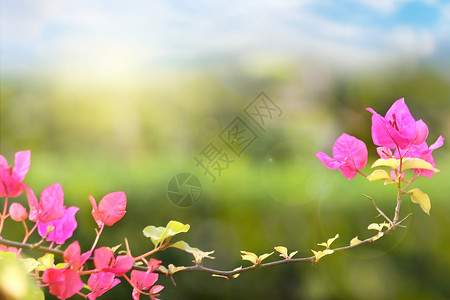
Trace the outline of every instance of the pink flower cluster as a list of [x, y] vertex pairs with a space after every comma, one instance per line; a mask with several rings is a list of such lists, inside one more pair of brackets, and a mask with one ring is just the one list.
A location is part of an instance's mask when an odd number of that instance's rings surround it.
[[[428, 127], [421, 119], [416, 121], [411, 114], [403, 98], [396, 101], [387, 112], [384, 117], [377, 113], [371, 108], [366, 109], [372, 113], [372, 126], [371, 131], [374, 144], [378, 146], [377, 151], [381, 158], [385, 159], [418, 158], [430, 163], [434, 167], [436, 167], [432, 152], [443, 145], [445, 139], [440, 135], [435, 143], [430, 146], [425, 141], [428, 135]], [[321, 151], [315, 155], [323, 162], [325, 166], [331, 169], [339, 169], [345, 177], [350, 180], [354, 178], [358, 172], [366, 166], [367, 162], [367, 148], [364, 142], [354, 137], [343, 133], [336, 141], [333, 147], [333, 159]], [[419, 176], [432, 177], [435, 171], [430, 170], [420, 169], [415, 171]]]
[[[124, 192], [114, 192], [106, 195], [101, 199], [98, 205], [93, 197], [89, 196], [92, 207], [92, 215], [98, 227], [97, 236], [90, 250], [82, 254], [78, 240], [73, 242], [64, 251], [63, 258], [65, 263], [62, 267], [54, 265], [53, 261], [43, 269], [40, 275], [38, 271], [34, 275], [41, 280], [44, 285], [49, 287], [50, 293], [61, 299], [70, 298], [77, 293], [91, 300], [95, 299], [111, 289], [121, 282], [119, 277], [125, 278], [133, 287], [132, 298], [138, 300], [142, 292], [154, 299], [164, 287], [160, 285], [154, 285], [158, 279], [158, 274], [153, 272], [160, 267], [161, 261], [153, 259], [148, 260], [147, 271], [132, 270], [136, 259], [130, 255], [115, 255], [108, 247], [95, 248], [105, 226], [111, 226], [125, 216], [127, 200]], [[15, 221], [24, 223], [25, 235], [24, 244], [36, 229], [44, 242], [51, 242], [49, 247], [52, 248], [53, 244], [63, 245], [73, 234], [77, 226], [77, 222], [75, 216], [80, 208], [72, 206], [67, 208], [64, 204], [64, 193], [60, 184], [53, 184], [45, 188], [38, 199], [32, 189], [23, 182], [30, 168], [30, 151], [22, 151], [15, 154], [15, 168], [9, 166], [5, 158], [0, 155], [0, 196], [5, 198], [3, 211], [0, 215], [0, 235], [3, 229], [4, 221], [9, 217]], [[19, 197], [25, 190], [27, 196], [29, 211], [19, 202], [15, 202], [8, 206], [8, 198]], [[0, 251], [14, 252], [19, 257], [22, 249], [0, 245]], [[90, 292], [86, 294], [79, 292], [86, 287], [81, 276], [88, 276], [87, 285]], [[93, 260], [94, 269], [88, 269], [86, 264], [87, 260]], [[35, 224], [30, 231], [27, 226], [27, 220]], [[126, 274], [131, 271], [130, 279]]]

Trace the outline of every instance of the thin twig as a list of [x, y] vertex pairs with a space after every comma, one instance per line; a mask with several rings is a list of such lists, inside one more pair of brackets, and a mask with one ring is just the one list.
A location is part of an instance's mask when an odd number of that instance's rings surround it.
[[363, 196], [369, 199], [373, 204], [375, 208], [379, 213], [382, 216], [388, 221], [391, 226], [393, 225], [393, 223], [386, 215], [382, 210], [378, 208], [378, 207], [374, 201], [370, 196], [363, 194]]

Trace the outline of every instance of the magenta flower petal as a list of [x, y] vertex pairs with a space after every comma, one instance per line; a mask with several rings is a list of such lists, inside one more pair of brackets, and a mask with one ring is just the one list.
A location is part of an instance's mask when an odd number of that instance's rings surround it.
[[323, 162], [325, 166], [331, 169], [339, 169], [345, 177], [351, 180], [356, 176], [357, 170], [366, 167], [368, 156], [367, 148], [364, 142], [354, 137], [344, 133], [336, 141], [333, 147], [333, 154], [334, 158], [331, 158], [326, 154], [322, 152], [317, 153], [316, 156]]
[[115, 278], [115, 274], [111, 273], [100, 272], [98, 273], [91, 274], [88, 280], [88, 286], [91, 288], [92, 292], [87, 295], [88, 299], [90, 300], [94, 300], [98, 297], [102, 295], [121, 282], [120, 281], [120, 280]]
[[45, 237], [47, 233], [47, 226], [53, 226], [54, 228], [49, 234], [46, 241], [53, 241], [60, 245], [64, 244], [66, 240], [72, 237], [74, 231], [77, 227], [77, 223], [75, 217], [76, 212], [80, 209], [77, 207], [73, 207], [65, 208], [62, 209], [63, 217], [60, 219], [51, 221], [46, 223], [42, 222], [38, 224], [38, 232], [41, 237]]
[[428, 132], [426, 125], [422, 120], [416, 122], [410, 112], [403, 98], [396, 101], [387, 112], [385, 117], [383, 117], [377, 113], [371, 108], [366, 109], [373, 114], [372, 119], [372, 138], [375, 145], [384, 146], [390, 149], [397, 149], [395, 148], [405, 149], [412, 145], [413, 143], [418, 144], [420, 141], [425, 139]]
[[28, 216], [28, 214], [26, 210], [23, 206], [22, 204], [18, 203], [15, 202], [10, 205], [9, 211], [10, 215], [13, 220], [18, 222], [26, 220]]
[[15, 164], [14, 168], [8, 165], [7, 161], [4, 157], [0, 155], [0, 197], [8, 196], [9, 197], [17, 197], [21, 195], [24, 191], [25, 185], [22, 181], [23, 181], [30, 168], [30, 150], [26, 151], [20, 151], [15, 154]]
[[421, 119], [416, 122], [416, 127], [417, 133], [415, 141], [414, 139], [414, 144], [417, 145], [418, 145], [424, 142], [428, 136], [429, 130], [428, 131], [428, 127]]
[[335, 170], [344, 165], [345, 163], [346, 162], [338, 161], [330, 157], [326, 154], [322, 152], [318, 152], [316, 155], [316, 156], [327, 168]]
[[69, 269], [54, 269], [50, 268], [45, 270], [42, 276], [42, 282], [48, 284], [50, 289], [50, 293], [56, 296], [60, 299], [66, 299], [71, 297], [83, 288], [84, 284], [81, 280], [80, 276], [75, 270]]
[[40, 217], [40, 221], [46, 223], [63, 217], [62, 208], [63, 210], [64, 195], [63, 190], [60, 184], [56, 183], [51, 185], [47, 187], [41, 192], [40, 203], [42, 210], [42, 214]]
[[29, 171], [30, 167], [30, 162], [31, 152], [32, 151], [29, 150], [25, 151], [21, 151], [16, 153], [15, 156], [15, 168], [14, 166], [13, 174], [18, 180], [23, 181], [25, 177]]

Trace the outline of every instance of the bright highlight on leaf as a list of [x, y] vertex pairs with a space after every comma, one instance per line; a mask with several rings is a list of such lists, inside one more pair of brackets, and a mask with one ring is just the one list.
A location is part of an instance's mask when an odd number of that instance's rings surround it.
[[260, 256], [258, 256], [254, 253], [245, 251], [239, 251], [242, 253], [241, 258], [242, 256], [242, 260], [247, 260], [251, 262], [255, 265], [259, 265], [262, 261], [273, 254], [274, 252], [264, 254]]
[[430, 199], [428, 195], [417, 188], [413, 188], [406, 193], [410, 195], [412, 203], [416, 203], [419, 204], [423, 211], [429, 215], [430, 214], [431, 204]]
[[164, 244], [164, 242], [179, 233], [186, 232], [190, 229], [190, 225], [186, 224], [186, 225], [181, 223], [177, 221], [169, 221], [166, 227], [156, 227], [152, 225], [145, 227], [143, 231], [144, 236], [150, 238], [155, 246], [157, 246], [160, 244]]

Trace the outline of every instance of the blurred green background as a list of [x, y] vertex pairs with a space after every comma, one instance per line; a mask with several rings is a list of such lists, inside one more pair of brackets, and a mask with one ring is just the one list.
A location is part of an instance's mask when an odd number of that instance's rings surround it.
[[[191, 58], [191, 48], [186, 49], [187, 57], [174, 55], [157, 62], [157, 68], [150, 67], [143, 73], [127, 72], [130, 56], [119, 51], [112, 56], [120, 66], [97, 64], [108, 50], [91, 49], [95, 55], [81, 58], [78, 52], [62, 52], [64, 59], [74, 59], [67, 69], [57, 64], [60, 60], [49, 60], [59, 39], [54, 37], [48, 46], [41, 46], [47, 37], [43, 31], [36, 56], [13, 51], [25, 46], [7, 35], [2, 46], [1, 88], [0, 153], [12, 162], [15, 151], [30, 149], [32, 154], [31, 170], [25, 181], [39, 194], [45, 186], [58, 182], [63, 185], [66, 206], [76, 205], [82, 209], [77, 213], [78, 227], [72, 240], [79, 240], [83, 249], [88, 249], [95, 236], [88, 195], [93, 195], [98, 201], [108, 192], [123, 190], [128, 196], [127, 215], [114, 226], [104, 231], [99, 245], [115, 246], [127, 238], [135, 255], [151, 249], [152, 245], [140, 232], [147, 225], [165, 226], [170, 219], [191, 224], [191, 231], [178, 237], [205, 251], [215, 250], [215, 260], [205, 260], [204, 266], [230, 270], [247, 263], [240, 261], [239, 250], [247, 250], [259, 254], [271, 252], [274, 246], [285, 245], [290, 251], [299, 250], [297, 257], [310, 256], [317, 244], [339, 233], [335, 246], [347, 245], [354, 236], [369, 237], [368, 224], [381, 221], [370, 202], [362, 194], [370, 195], [387, 214], [392, 216], [395, 205], [395, 189], [357, 177], [351, 183], [337, 171], [327, 170], [314, 155], [319, 151], [330, 153], [336, 138], [344, 131], [365, 141], [369, 149], [369, 164], [377, 158], [370, 136], [371, 114], [364, 109], [370, 106], [383, 115], [395, 100], [404, 97], [414, 117], [425, 121], [431, 130], [427, 142], [432, 145], [439, 135], [450, 137], [450, 79], [445, 44], [437, 44], [431, 54], [395, 52], [394, 58], [382, 55], [374, 62], [332, 63], [358, 54], [350, 52], [345, 57], [331, 47], [327, 53], [297, 53], [286, 55], [280, 48], [248, 62], [243, 48], [236, 53], [219, 43], [220, 54], [201, 53]], [[432, 202], [431, 217], [405, 198], [401, 216], [413, 212], [403, 228], [375, 243], [327, 257], [314, 267], [307, 264], [287, 265], [246, 273], [231, 282], [200, 273], [175, 274], [176, 287], [166, 278], [160, 277], [159, 283], [165, 285], [161, 299], [448, 299], [450, 295], [450, 232], [448, 186], [450, 163], [449, 148], [445, 145], [433, 154], [441, 172], [413, 184], [429, 194]], [[193, 160], [210, 141], [219, 141], [219, 134], [237, 115], [248, 122], [259, 138], [239, 156], [225, 150], [235, 162], [213, 184]], [[174, 175], [183, 172], [195, 174], [202, 182], [202, 197], [193, 207], [178, 208], [167, 198], [167, 184]], [[264, 132], [245, 117], [244, 109], [263, 90], [283, 111], [282, 116], [269, 121]], [[174, 248], [157, 255], [165, 264], [190, 265], [193, 257]], [[130, 297], [131, 289], [127, 284], [120, 284], [101, 299], [124, 299]], [[4, 237], [21, 239], [23, 228], [7, 221]], [[20, 18], [21, 11], [3, 4], [3, 17]], [[110, 31], [100, 31], [99, 35], [125, 43], [120, 36], [109, 35]], [[65, 23], [51, 23], [52, 34], [58, 29], [63, 31]], [[97, 8], [84, 7], [85, 11], [98, 12]], [[186, 33], [198, 32], [187, 26]], [[107, 10], [100, 15], [107, 16], [112, 12]], [[86, 44], [96, 39], [80, 40]], [[57, 9], [45, 12], [56, 15]], [[155, 42], [151, 35], [144, 40]], [[23, 194], [18, 201], [26, 201]]]

